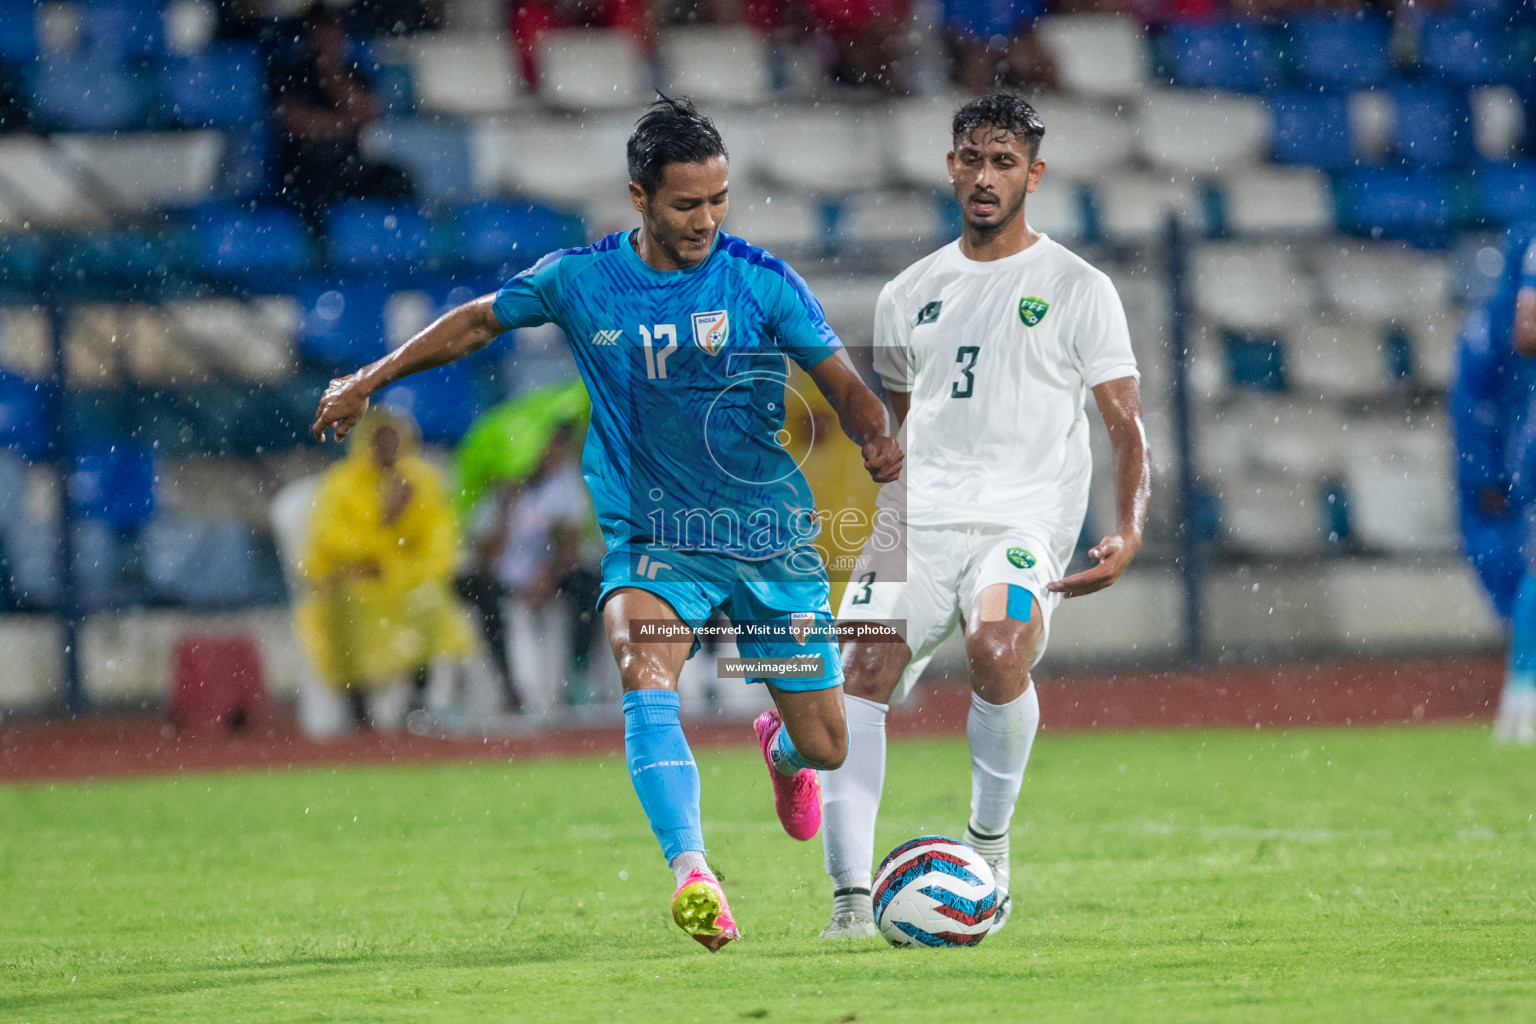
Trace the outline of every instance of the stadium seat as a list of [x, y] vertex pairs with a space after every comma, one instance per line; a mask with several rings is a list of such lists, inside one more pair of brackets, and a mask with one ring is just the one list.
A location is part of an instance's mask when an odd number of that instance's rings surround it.
[[1414, 84], [1398, 86], [1392, 90], [1396, 109], [1393, 137], [1394, 151], [1405, 160], [1423, 165], [1440, 166], [1461, 162], [1471, 154], [1473, 136], [1472, 119], [1466, 94], [1430, 85]]
[[1223, 243], [1204, 245], [1196, 250], [1191, 261], [1193, 302], [1198, 311], [1222, 327], [1238, 331], [1259, 332], [1279, 329], [1309, 314], [1314, 300], [1311, 282], [1302, 271], [1293, 254], [1280, 247]]
[[167, 208], [184, 208], [216, 199], [225, 148], [225, 137], [217, 131], [185, 131], [181, 132], [62, 136], [54, 140], [60, 152], [78, 166], [88, 168], [97, 194], [117, 212], [136, 214]]
[[388, 118], [368, 126], [362, 134], [361, 145], [365, 158], [392, 163], [404, 169], [409, 175], [418, 199], [426, 202], [447, 203], [462, 201], [474, 193], [468, 127], [449, 121], [437, 123], [424, 118]]
[[647, 67], [632, 36], [623, 30], [581, 28], [550, 31], [540, 36], [539, 75], [539, 97], [545, 104], [560, 110], [576, 112], [630, 109], [647, 99]]
[[1425, 19], [1419, 43], [1419, 57], [1422, 70], [1450, 82], [1462, 85], [1490, 84], [1509, 80], [1510, 74], [1508, 44], [1501, 27], [1483, 19], [1434, 17]]
[[1351, 93], [1348, 98], [1348, 112], [1350, 148], [1357, 164], [1378, 164], [1386, 162], [1393, 153], [1396, 142], [1397, 108], [1395, 94], [1389, 89], [1363, 89]]
[[1334, 229], [1335, 206], [1327, 178], [1315, 169], [1264, 167], [1223, 175], [1219, 183], [1225, 230], [1238, 236], [1258, 234], [1327, 234]]
[[1384, 331], [1379, 324], [1353, 322], [1348, 320], [1326, 320], [1301, 324], [1288, 334], [1287, 347], [1288, 384], [1293, 392], [1306, 399], [1359, 400], [1379, 398], [1389, 390]]
[[1316, 478], [1303, 474], [1250, 471], [1223, 482], [1220, 492], [1223, 549], [1233, 553], [1267, 557], [1296, 557], [1321, 555], [1326, 537], [1323, 490]]
[[1526, 109], [1518, 92], [1509, 86], [1487, 86], [1471, 89], [1468, 96], [1472, 115], [1474, 147], [1479, 155], [1488, 160], [1508, 159], [1518, 148], [1526, 129]]
[[771, 83], [768, 46], [763, 36], [748, 27], [689, 26], [668, 29], [662, 33], [659, 48], [667, 94], [688, 96], [702, 104], [756, 105], [768, 100]]
[[862, 110], [848, 108], [836, 109], [781, 108], [763, 124], [759, 152], [760, 172], [774, 184], [821, 193], [849, 193], [881, 185], [879, 164], [870, 159], [881, 152], [881, 133], [874, 119]]
[[1480, 203], [1483, 216], [1498, 225], [1506, 225], [1536, 219], [1536, 161], [1523, 160], [1513, 163], [1487, 163], [1475, 169], [1474, 179], [1480, 187]]
[[239, 634], [224, 635], [183, 635], [177, 639], [172, 655], [173, 675], [170, 719], [179, 728], [218, 726], [231, 731], [244, 729], [254, 722], [260, 722], [270, 713], [263, 672], [260, 646], [253, 636]]
[[373, 266], [417, 260], [428, 254], [431, 240], [430, 224], [414, 205], [372, 200], [356, 200], [331, 208], [326, 216], [326, 232], [332, 260], [337, 263], [354, 267]]
[[1363, 13], [1334, 16], [1323, 14], [1292, 17], [1286, 26], [1297, 74], [1314, 85], [1339, 88], [1358, 88], [1385, 84], [1392, 76], [1393, 70], [1389, 45], [1390, 27], [1385, 16]]
[[1398, 239], [1432, 243], [1445, 237], [1450, 217], [1449, 195], [1444, 177], [1431, 171], [1406, 171], [1384, 168], [1359, 168], [1344, 175], [1340, 182], [1340, 227], [1346, 231], [1375, 238]]
[[1140, 95], [1150, 83], [1150, 53], [1144, 31], [1132, 17], [1113, 14], [1073, 14], [1048, 16], [1036, 24], [1036, 36], [1057, 61], [1062, 86], [1066, 92], [1101, 98], [1122, 98]]
[[193, 221], [194, 245], [199, 266], [206, 273], [221, 277], [234, 277], [254, 282], [264, 280], [270, 285], [272, 273], [279, 275], [300, 270], [308, 260], [308, 246], [303, 228], [296, 215], [286, 207], [259, 207], [252, 209], [242, 205], [238, 207], [211, 207], [198, 212]]
[[3, 542], [4, 570], [8, 576], [11, 593], [18, 607], [29, 611], [56, 607], [61, 597], [61, 578], [58, 555], [59, 547], [59, 530], [56, 522], [23, 519], [0, 525], [0, 538]]
[[21, 65], [37, 57], [39, 52], [35, 15], [37, 6], [34, 0], [0, 0], [0, 60], [15, 65]]
[[378, 405], [400, 409], [415, 419], [424, 441], [435, 443], [456, 444], [480, 411], [474, 395], [474, 383], [469, 372], [460, 364], [456, 363], [414, 375], [382, 391], [375, 400]]
[[1145, 98], [1137, 140], [1141, 153], [1155, 168], [1194, 173], [1211, 173], [1265, 163], [1270, 146], [1271, 120], [1265, 106], [1257, 99], [1230, 93], [1208, 93], [1185, 90], [1151, 90]]
[[1456, 540], [1453, 488], [1448, 478], [1448, 467], [1452, 465], [1449, 434], [1442, 423], [1426, 423], [1407, 430], [1397, 421], [1360, 427], [1346, 475], [1351, 536], [1365, 548], [1394, 552], [1423, 552], [1427, 550], [1455, 550]]
[[600, 194], [624, 194], [628, 179], [624, 150], [631, 127], [627, 118], [584, 119], [578, 122], [555, 117], [524, 121], [480, 123], [471, 136], [474, 187], [478, 194], [510, 192], [558, 204], [573, 204], [588, 201]]
[[845, 198], [837, 207], [837, 235], [839, 248], [866, 249], [899, 246], [906, 252], [932, 250], [948, 233], [937, 198], [931, 191], [915, 193], [883, 191], [859, 194]]
[[1418, 386], [1437, 390], [1447, 390], [1455, 379], [1458, 354], [1458, 334], [1463, 317], [1458, 310], [1448, 310], [1436, 315], [1411, 320], [1401, 325], [1411, 343], [1413, 378]]
[[351, 280], [344, 282], [306, 282], [295, 291], [302, 317], [299, 342], [299, 353], [326, 366], [346, 366], [353, 369], [385, 354], [383, 315], [387, 294], [383, 285], [375, 282]]
[[12, 374], [33, 381], [42, 381], [51, 377], [53, 366], [53, 349], [51, 324], [47, 312], [39, 306], [19, 305], [8, 307], [0, 306], [0, 373]]
[[886, 161], [894, 180], [904, 184], [940, 188], [946, 184], [946, 173], [943, 156], [951, 147], [950, 127], [955, 105], [947, 100], [902, 101], [894, 104], [888, 130], [884, 135]]
[[169, 55], [189, 56], [203, 51], [212, 41], [218, 28], [219, 12], [215, 3], [210, 0], [172, 0], [163, 11], [164, 48]]
[[36, 64], [33, 77], [32, 113], [47, 127], [60, 130], [108, 132], [129, 130], [145, 126], [149, 92], [138, 77], [116, 64], [98, 60], [53, 57], [41, 60]]
[[35, 461], [46, 457], [52, 440], [48, 393], [44, 384], [7, 373], [0, 373], [0, 445]]
[[4, 531], [4, 524], [16, 523], [26, 514], [30, 487], [28, 463], [17, 453], [0, 448], [0, 532]]
[[582, 244], [583, 234], [580, 219], [536, 203], [513, 200], [486, 200], [464, 204], [455, 209], [453, 217], [460, 255], [475, 261], [533, 260], [552, 250]]
[[234, 43], [211, 46], [191, 56], [175, 56], [168, 59], [160, 70], [160, 84], [170, 116], [178, 125], [190, 128], [210, 127], [221, 128], [253, 123], [265, 118], [267, 112], [265, 74], [256, 46]]
[[68, 483], [69, 496], [76, 514], [85, 518], [99, 519], [119, 529], [134, 529], [148, 521], [154, 514], [154, 464], [150, 449], [139, 441], [120, 439], [113, 442], [90, 442], [79, 447]]
[[196, 519], [166, 516], [147, 524], [140, 535], [145, 586], [150, 597], [197, 606], [224, 606], [249, 602], [256, 594], [257, 560], [250, 526], [238, 520]]
[[72, 534], [74, 542], [73, 563], [77, 602], [83, 611], [103, 610], [132, 603], [139, 596], [124, 578], [131, 558], [130, 545], [114, 527], [100, 520], [77, 520]]
[[164, 44], [161, 5], [155, 0], [93, 0], [83, 6], [82, 41], [90, 56], [110, 61], [153, 57], [163, 52]]
[[1185, 88], [1259, 92], [1272, 87], [1280, 80], [1281, 70], [1270, 40], [1261, 25], [1239, 21], [1217, 21], [1206, 23], [1177, 24], [1169, 27], [1162, 40], [1166, 60], [1178, 85]]
[[[1120, 170], [1135, 156], [1141, 105], [1131, 103], [1119, 104], [1044, 97], [1036, 105], [1047, 131], [1041, 147], [1041, 155], [1050, 169], [1048, 175], [1082, 179], [1094, 178]], [[947, 129], [935, 154], [928, 159], [938, 166], [942, 182], [943, 164], [942, 155], [948, 148]]]
[[295, 340], [299, 327], [299, 305], [287, 296], [262, 296], [243, 301], [230, 298], [207, 298], [167, 302], [163, 306], [167, 342], [213, 378], [270, 382], [286, 379], [295, 372], [296, 356]]
[[[1035, 193], [1030, 194], [1026, 203], [1027, 221], [1033, 228], [1059, 240], [1078, 239], [1086, 236], [1083, 213], [1083, 199], [1076, 185], [1067, 180], [1047, 176]], [[958, 227], [949, 233], [958, 235]], [[954, 206], [946, 206], [946, 210], [954, 210]]]
[[818, 278], [809, 282], [811, 289], [823, 306], [829, 325], [850, 348], [867, 347], [873, 343], [873, 322], [875, 303], [888, 278], [879, 276]]
[[516, 107], [522, 99], [521, 78], [513, 60], [510, 42], [504, 37], [439, 32], [422, 34], [411, 38], [406, 45], [406, 59], [410, 68], [418, 106], [424, 110], [463, 115], [504, 113]]
[[1437, 256], [1390, 244], [1349, 243], [1342, 241], [1322, 246], [1313, 269], [1329, 303], [1345, 317], [1356, 317], [1375, 322], [1407, 322], [1442, 312], [1450, 304], [1450, 274], [1445, 262]]
[[1276, 92], [1267, 97], [1274, 121], [1272, 140], [1274, 158], [1283, 163], [1302, 164], [1331, 169], [1349, 166], [1353, 160], [1348, 101], [1339, 95], [1290, 90]]
[[823, 204], [798, 197], [779, 194], [775, 196], [758, 195], [733, 198], [723, 230], [782, 256], [819, 253], [828, 239], [828, 221]]
[[1187, 228], [1203, 234], [1206, 227], [1200, 191], [1186, 177], [1172, 178], [1166, 175], [1138, 174], [1120, 174], [1101, 180], [1094, 188], [1099, 233], [1108, 240], [1142, 242], [1163, 237], [1170, 215], [1178, 215]]
[[1318, 480], [1342, 475], [1350, 455], [1352, 444], [1346, 421], [1335, 403], [1314, 401], [1309, 397], [1287, 397], [1248, 399], [1240, 405], [1244, 422], [1249, 426], [1246, 462], [1260, 472], [1296, 475]]

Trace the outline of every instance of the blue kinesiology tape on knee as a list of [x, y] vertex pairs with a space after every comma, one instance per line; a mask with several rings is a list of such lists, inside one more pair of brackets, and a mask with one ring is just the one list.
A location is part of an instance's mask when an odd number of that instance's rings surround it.
[[1527, 574], [1520, 584], [1512, 610], [1509, 666], [1511, 673], [1522, 673], [1536, 671], [1536, 575]]
[[804, 769], [812, 767], [796, 749], [790, 736], [787, 727], [781, 726], [770, 747], [770, 757], [776, 770], [783, 774], [790, 775]]
[[679, 699], [676, 693], [665, 690], [638, 690], [624, 694], [622, 705], [625, 723], [625, 754], [630, 777], [645, 814], [668, 862], [687, 850], [704, 851], [700, 805], [700, 775], [679, 721]]
[[1029, 622], [1032, 610], [1033, 597], [1030, 591], [1020, 586], [1009, 584], [1007, 594], [1006, 617], [1022, 622]]

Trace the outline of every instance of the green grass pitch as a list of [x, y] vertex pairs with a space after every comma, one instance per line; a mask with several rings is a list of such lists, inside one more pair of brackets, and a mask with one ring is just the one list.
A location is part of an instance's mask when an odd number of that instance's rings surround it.
[[[756, 750], [702, 751], [706, 831], [746, 940], [712, 957], [678, 931], [666, 915], [672, 885], [618, 759], [237, 773], [0, 788], [0, 1021], [20, 1022], [594, 1021], [598, 1022], [1349, 1021], [1536, 1019], [1536, 753], [1493, 749], [1486, 727], [1429, 727], [1338, 730], [1041, 736], [1013, 830], [1016, 913], [1008, 929], [973, 950], [893, 950], [880, 942], [819, 943], [829, 901], [819, 841], [797, 845], [778, 830]], [[963, 827], [969, 792], [967, 753], [959, 740], [894, 743], [878, 846]]]

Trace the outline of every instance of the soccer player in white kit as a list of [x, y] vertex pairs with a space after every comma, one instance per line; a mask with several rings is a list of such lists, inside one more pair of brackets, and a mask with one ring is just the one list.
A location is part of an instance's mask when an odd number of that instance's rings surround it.
[[[909, 267], [883, 289], [876, 307], [874, 360], [905, 436], [906, 468], [878, 494], [876, 529], [864, 548], [840, 605], [840, 623], [895, 622], [905, 642], [852, 639], [843, 644], [849, 748], [842, 768], [821, 774], [826, 868], [834, 883], [834, 908], [824, 939], [876, 935], [870, 891], [875, 823], [884, 782], [887, 707], [904, 699], [941, 641], [962, 626], [973, 691], [967, 731], [972, 760], [972, 807], [964, 838], [993, 868], [1001, 895], [992, 930], [1000, 928], [1010, 909], [1008, 831], [1041, 712], [1029, 672], [1045, 650], [1051, 612], [1061, 598], [1088, 594], [1113, 584], [1140, 549], [1149, 491], [1149, 466], [1134, 359], [1123, 309], [1109, 277], [1026, 223], [1025, 204], [1047, 167], [1038, 157], [1044, 127], [1027, 101], [999, 93], [973, 101], [957, 111], [947, 166], [962, 213], [962, 237]], [[1107, 426], [1114, 455], [1117, 526], [1089, 552], [1096, 565], [1063, 579], [1086, 513], [1091, 467], [1085, 400], [1090, 391]]]

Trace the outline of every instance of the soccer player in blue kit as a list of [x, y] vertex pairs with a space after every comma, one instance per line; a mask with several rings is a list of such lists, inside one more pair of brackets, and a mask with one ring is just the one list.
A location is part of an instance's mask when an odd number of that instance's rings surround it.
[[743, 658], [821, 657], [821, 678], [763, 678], [777, 707], [753, 723], [774, 785], [775, 809], [790, 835], [809, 840], [820, 825], [820, 796], [815, 769], [836, 769], [847, 752], [847, 729], [825, 568], [811, 543], [821, 522], [809, 487], [783, 442], [788, 359], [804, 368], [833, 406], [876, 482], [895, 480], [903, 459], [882, 403], [862, 381], [805, 282], [786, 263], [718, 229], [728, 209], [728, 153], [715, 126], [687, 101], [662, 99], [641, 116], [627, 144], [630, 195], [642, 225], [587, 246], [553, 252], [498, 290], [449, 311], [391, 354], [329, 385], [319, 404], [313, 433], [344, 438], [378, 390], [414, 372], [440, 366], [482, 348], [506, 330], [552, 322], [564, 330], [593, 403], [582, 466], [606, 542], [599, 607], [622, 680], [626, 759], [640, 802], [677, 880], [671, 911], [678, 925], [713, 952], [740, 936], [719, 883], [707, 865], [701, 827], [699, 773], [679, 723], [678, 674], [694, 648], [693, 633], [717, 608], [766, 632], [737, 641]]

